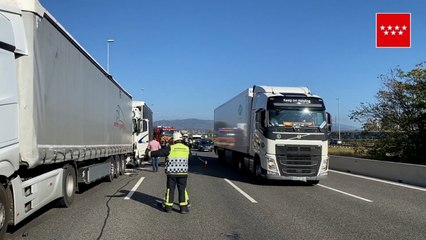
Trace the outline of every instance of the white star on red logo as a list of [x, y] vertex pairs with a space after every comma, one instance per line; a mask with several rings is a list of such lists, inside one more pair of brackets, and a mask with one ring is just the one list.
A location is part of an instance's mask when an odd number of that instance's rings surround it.
[[[382, 31], [384, 35], [388, 35], [387, 36], [391, 35], [396, 36], [398, 32], [398, 35], [403, 35], [404, 31], [408, 30], [407, 29], [407, 27], [405, 25], [401, 27], [397, 25], [395, 26], [389, 25], [386, 27], [383, 25], [380, 26], [380, 31]], [[392, 30], [393, 29], [395, 30]]]

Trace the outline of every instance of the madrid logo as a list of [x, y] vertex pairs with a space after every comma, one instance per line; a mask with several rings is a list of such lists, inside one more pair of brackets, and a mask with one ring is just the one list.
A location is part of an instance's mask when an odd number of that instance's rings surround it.
[[411, 48], [411, 13], [376, 13], [376, 48]]

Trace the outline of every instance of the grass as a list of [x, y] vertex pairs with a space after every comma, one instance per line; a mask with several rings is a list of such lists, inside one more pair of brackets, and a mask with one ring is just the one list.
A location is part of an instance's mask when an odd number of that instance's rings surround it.
[[329, 146], [329, 154], [332, 155], [348, 156], [355, 157], [364, 158], [368, 158], [367, 149], [363, 147], [353, 147], [347, 146], [349, 147], [335, 146]]

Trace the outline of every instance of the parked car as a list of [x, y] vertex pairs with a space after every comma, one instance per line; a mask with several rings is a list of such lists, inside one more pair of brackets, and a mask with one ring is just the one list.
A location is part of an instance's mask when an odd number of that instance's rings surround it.
[[198, 146], [198, 150], [201, 151], [208, 151], [212, 152], [214, 147], [213, 141], [206, 139], [204, 139], [200, 141]]

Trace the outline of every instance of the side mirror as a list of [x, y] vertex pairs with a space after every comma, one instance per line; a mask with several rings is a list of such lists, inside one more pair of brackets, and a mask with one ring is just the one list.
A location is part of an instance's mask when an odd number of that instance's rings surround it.
[[266, 125], [265, 124], [265, 110], [261, 109], [256, 112], [256, 128], [262, 131], [263, 131]]
[[138, 128], [137, 124], [138, 124], [136, 119], [134, 117], [132, 120], [133, 131], [133, 135], [134, 133], [138, 133]]
[[328, 127], [328, 131], [331, 132], [332, 125], [331, 121], [332, 117], [330, 113], [328, 112], [326, 112], [326, 120]]
[[148, 121], [144, 119], [143, 121], [142, 119], [142, 132], [148, 131]]

